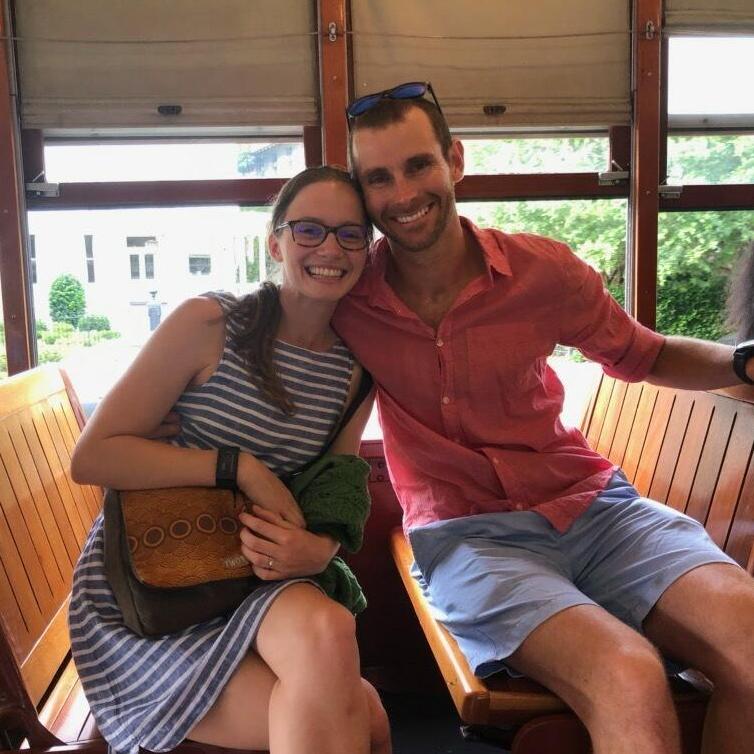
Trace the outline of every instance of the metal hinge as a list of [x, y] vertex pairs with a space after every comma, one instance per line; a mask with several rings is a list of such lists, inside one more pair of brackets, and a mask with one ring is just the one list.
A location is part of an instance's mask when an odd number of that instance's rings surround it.
[[59, 184], [46, 182], [31, 182], [25, 184], [25, 189], [27, 193], [36, 196], [55, 197], [59, 197]]
[[328, 25], [328, 40], [331, 42], [335, 42], [337, 39], [337, 24], [334, 22], [330, 22]]
[[658, 193], [660, 197], [670, 199], [677, 199], [681, 197], [683, 189], [683, 186], [679, 185], [660, 185], [658, 188]]
[[598, 185], [603, 186], [616, 185], [629, 179], [629, 171], [621, 170], [613, 171], [602, 172], [598, 174]]

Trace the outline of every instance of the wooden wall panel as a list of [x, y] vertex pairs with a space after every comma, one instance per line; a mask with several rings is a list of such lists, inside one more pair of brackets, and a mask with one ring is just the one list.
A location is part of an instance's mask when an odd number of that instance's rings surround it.
[[599, 440], [600, 435], [605, 416], [616, 381], [610, 378], [603, 377], [600, 383], [594, 406], [586, 432], [585, 436], [590, 446], [594, 448]]
[[667, 504], [679, 511], [685, 511], [696, 473], [698, 463], [702, 450], [713, 411], [711, 402], [700, 402], [694, 404], [684, 440], [678, 457], [678, 461], [671, 485], [667, 500]]
[[667, 429], [657, 462], [655, 472], [649, 490], [649, 497], [654, 500], [665, 503], [667, 502], [673, 477], [676, 471], [680, 449], [685, 437], [694, 401], [693, 394], [688, 391], [681, 391], [676, 394]]
[[669, 391], [660, 391], [657, 396], [649, 425], [645, 442], [642, 451], [640, 462], [634, 478], [634, 486], [643, 496], [648, 497], [671, 415], [675, 394]]
[[737, 411], [736, 419], [724, 457], [718, 480], [710, 506], [706, 524], [707, 531], [718, 546], [724, 550], [734, 518], [744, 480], [740, 471], [747, 468], [751, 457], [754, 444], [753, 422], [746, 422]]
[[610, 449], [609, 459], [618, 466], [622, 466], [624, 459], [628, 443], [633, 427], [637, 407], [641, 397], [643, 386], [641, 383], [634, 383], [629, 385], [624, 398], [619, 424]]
[[609, 457], [612, 444], [618, 427], [624, 400], [628, 385], [624, 382], [620, 381], [616, 381], [613, 387], [610, 401], [607, 407], [599, 436], [596, 443], [593, 447], [604, 456]]
[[641, 458], [644, 445], [646, 441], [649, 428], [657, 397], [657, 388], [648, 384], [644, 384], [630, 435], [628, 441], [622, 467], [629, 481], [633, 484]]
[[711, 502], [717, 485], [723, 458], [725, 454], [735, 418], [735, 406], [727, 402], [716, 402], [712, 418], [694, 479], [686, 510], [687, 514], [706, 524]]

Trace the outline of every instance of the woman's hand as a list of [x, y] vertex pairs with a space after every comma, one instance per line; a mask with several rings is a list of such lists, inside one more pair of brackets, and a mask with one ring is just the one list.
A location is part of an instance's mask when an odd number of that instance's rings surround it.
[[271, 580], [314, 575], [322, 572], [338, 550], [339, 544], [329, 536], [314, 534], [305, 529], [294, 526], [278, 514], [255, 505], [252, 513], [240, 513], [239, 517], [243, 527], [240, 535], [242, 553], [252, 565], [255, 575], [264, 580]]
[[276, 513], [285, 521], [296, 527], [305, 528], [305, 521], [297, 503], [288, 489], [263, 463], [247, 453], [240, 453], [237, 474], [237, 483], [240, 491], [254, 504], [270, 512]]

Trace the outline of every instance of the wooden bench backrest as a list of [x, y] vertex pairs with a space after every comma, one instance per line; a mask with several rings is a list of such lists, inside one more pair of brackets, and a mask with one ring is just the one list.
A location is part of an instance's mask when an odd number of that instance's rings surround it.
[[32, 702], [39, 702], [70, 648], [66, 616], [71, 587], [72, 572], [92, 522], [100, 510], [101, 493], [97, 488], [77, 485], [70, 479], [70, 456], [82, 425], [82, 415], [77, 400], [69, 395], [63, 375], [55, 367], [41, 367], [18, 375], [0, 384], [0, 620]]
[[749, 401], [714, 393], [686, 391], [655, 387], [646, 383], [628, 384], [604, 376], [585, 411], [582, 429], [591, 447], [622, 467], [628, 478], [642, 494], [686, 513], [703, 523], [713, 540], [742, 566], [747, 567], [752, 545], [752, 522], [754, 518], [754, 465], [751, 458], [754, 445], [754, 405]]

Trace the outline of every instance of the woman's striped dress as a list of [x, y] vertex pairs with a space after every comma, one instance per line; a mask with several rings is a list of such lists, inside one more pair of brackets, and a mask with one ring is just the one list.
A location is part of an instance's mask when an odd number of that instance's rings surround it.
[[[213, 704], [254, 639], [264, 614], [281, 589], [301, 579], [269, 583], [251, 594], [229, 619], [216, 619], [158, 639], [141, 638], [126, 628], [104, 574], [103, 551], [103, 525], [101, 516], [95, 521], [75, 570], [69, 618], [73, 656], [96, 721], [113, 751], [136, 754], [139, 747], [158, 752], [172, 749], [182, 741]], [[270, 404], [248, 379], [241, 361], [227, 344], [216, 372], [203, 385], [183, 392], [175, 407], [181, 416], [181, 434], [172, 442], [181, 446], [204, 449], [233, 444], [261, 459], [276, 475], [292, 471], [319, 455], [342, 411], [353, 371], [353, 358], [342, 342], [321, 354], [277, 341], [274, 362], [296, 409], [291, 417]], [[235, 299], [227, 294], [207, 294], [217, 299], [227, 314]], [[237, 325], [229, 316], [226, 325], [231, 332]]]

